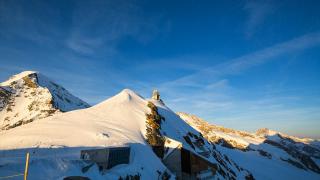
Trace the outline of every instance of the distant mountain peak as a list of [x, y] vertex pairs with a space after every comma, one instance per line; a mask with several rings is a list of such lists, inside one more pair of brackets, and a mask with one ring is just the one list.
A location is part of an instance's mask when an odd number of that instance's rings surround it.
[[56, 113], [69, 111], [79, 109], [90, 107], [90, 105], [78, 98], [74, 96], [64, 88], [38, 72], [34, 71], [24, 71], [11, 77], [6, 81], [0, 84], [0, 130], [10, 129], [36, 120], [41, 119]]
[[271, 130], [267, 128], [261, 128], [256, 131], [256, 135], [260, 136], [264, 136], [264, 137], [268, 136], [272, 136], [280, 133], [273, 130]]

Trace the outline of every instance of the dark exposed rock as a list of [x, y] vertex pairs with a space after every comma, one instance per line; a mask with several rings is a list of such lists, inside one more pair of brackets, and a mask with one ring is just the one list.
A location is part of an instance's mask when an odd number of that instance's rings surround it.
[[281, 160], [289, 163], [298, 168], [306, 170], [306, 169], [303, 165], [298, 162], [291, 159], [290, 158], [286, 160], [287, 159], [280, 158]]
[[260, 155], [266, 157], [270, 159], [272, 158], [272, 155], [269, 153], [260, 149], [256, 150], [258, 151]]
[[0, 87], [0, 111], [5, 108], [8, 103], [10, 102], [10, 98], [12, 94], [11, 92], [2, 87]]
[[248, 180], [255, 180], [255, 179], [251, 173], [247, 175], [246, 174], [245, 179]]
[[184, 139], [194, 150], [195, 148], [189, 136], [183, 136]]

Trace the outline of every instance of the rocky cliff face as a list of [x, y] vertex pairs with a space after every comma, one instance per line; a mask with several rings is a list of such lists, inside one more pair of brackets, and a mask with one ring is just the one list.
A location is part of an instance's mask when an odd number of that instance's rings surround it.
[[87, 103], [72, 95], [65, 89], [52, 81], [43, 75], [39, 73], [31, 71], [26, 71], [11, 77], [11, 78], [0, 84], [0, 130], [6, 130], [40, 119], [47, 117], [55, 113], [58, 113], [90, 107]]
[[[249, 133], [211, 124], [196, 116], [181, 112], [177, 114], [190, 125], [202, 133], [204, 137], [213, 143], [217, 144], [218, 150], [219, 148], [228, 155], [240, 165], [246, 168], [252, 173], [254, 177], [261, 177], [265, 178], [268, 177], [272, 179], [278, 179], [280, 173], [283, 173], [281, 169], [286, 169], [296, 175], [309, 174], [311, 179], [314, 177], [320, 177], [320, 159], [319, 155], [320, 149], [318, 145], [320, 141], [307, 138], [300, 138], [291, 136], [265, 128], [260, 129], [255, 133]], [[258, 168], [263, 166], [265, 169], [269, 168], [278, 173], [266, 173]], [[287, 178], [289, 176], [283, 176], [283, 178]]]

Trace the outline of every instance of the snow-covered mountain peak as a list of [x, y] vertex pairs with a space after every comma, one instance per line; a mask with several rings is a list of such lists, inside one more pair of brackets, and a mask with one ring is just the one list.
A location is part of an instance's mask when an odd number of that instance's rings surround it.
[[130, 89], [126, 88], [122, 90], [119, 94], [124, 94], [135, 95], [139, 95], [137, 93]]
[[97, 108], [102, 109], [125, 104], [129, 104], [141, 106], [142, 105], [144, 106], [146, 103], [145, 99], [141, 96], [132, 90], [128, 89], [124, 89], [117, 94], [102, 102], [91, 108]]
[[256, 135], [262, 137], [263, 137], [270, 140], [279, 140], [277, 141], [284, 139], [289, 139], [296, 142], [307, 144], [308, 144], [312, 143], [318, 140], [316, 140], [309, 138], [301, 138], [293, 136], [288, 135], [284, 133], [283, 133], [268, 129], [269, 128], [261, 128], [256, 131]]
[[34, 71], [25, 71], [13, 76], [6, 81], [0, 84], [0, 130], [4, 130], [12, 128], [40, 119], [44, 118], [56, 113], [63, 112], [90, 107], [87, 103], [74, 96], [64, 88], [38, 72]]
[[24, 71], [20, 73], [12, 76], [7, 80], [1, 83], [0, 82], [0, 86], [10, 86], [11, 83], [19, 80], [23, 78], [32, 74], [38, 74], [38, 72], [36, 71]]
[[130, 89], [123, 89], [120, 93], [115, 96], [116, 97], [120, 100], [129, 101], [131, 101], [133, 98], [134, 100], [141, 99], [145, 99], [142, 97], [137, 93]]
[[265, 137], [269, 136], [273, 136], [279, 134], [279, 132], [272, 130], [271, 130], [267, 128], [261, 128], [256, 131], [256, 135]]

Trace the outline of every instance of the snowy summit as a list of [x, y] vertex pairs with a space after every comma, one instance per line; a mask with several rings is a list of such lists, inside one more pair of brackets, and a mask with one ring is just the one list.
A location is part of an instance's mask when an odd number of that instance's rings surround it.
[[87, 103], [74, 96], [61, 86], [52, 81], [45, 76], [37, 72], [31, 71], [25, 71], [13, 76], [6, 81], [0, 84], [0, 131], [8, 129], [28, 123], [40, 119], [44, 118], [56, 113], [85, 108], [90, 107]]

